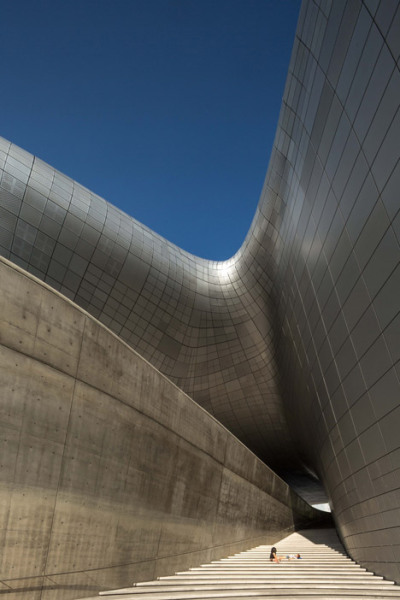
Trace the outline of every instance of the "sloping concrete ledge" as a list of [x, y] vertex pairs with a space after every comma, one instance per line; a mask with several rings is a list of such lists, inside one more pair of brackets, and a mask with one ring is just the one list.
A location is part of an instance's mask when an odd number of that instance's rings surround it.
[[0, 262], [0, 297], [1, 407], [0, 432], [1, 454], [0, 481], [1, 557], [0, 594], [7, 593], [7, 599], [64, 600], [146, 579], [151, 579], [263, 543], [271, 542], [319, 517], [317, 513], [208, 413], [99, 322], [57, 292], [3, 258]]

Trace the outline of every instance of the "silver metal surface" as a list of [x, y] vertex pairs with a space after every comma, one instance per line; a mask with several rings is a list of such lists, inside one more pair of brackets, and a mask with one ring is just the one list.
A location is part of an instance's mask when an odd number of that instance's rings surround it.
[[399, 215], [400, 151], [399, 3], [368, 0], [303, 1], [271, 161], [253, 224], [240, 251], [224, 263], [201, 260], [184, 252], [84, 188], [5, 140], [1, 141], [0, 161], [1, 175], [0, 242], [3, 255], [33, 273], [90, 312], [210, 412], [274, 469], [299, 469], [303, 463], [323, 480], [343, 541], [352, 556], [372, 570], [400, 582], [400, 418], [399, 349], [400, 219]]

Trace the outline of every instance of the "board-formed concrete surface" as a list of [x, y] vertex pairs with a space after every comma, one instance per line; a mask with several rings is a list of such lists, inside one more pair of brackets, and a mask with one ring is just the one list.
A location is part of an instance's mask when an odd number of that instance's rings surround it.
[[256, 540], [269, 540], [311, 519], [317, 513], [218, 422], [104, 326], [60, 294], [6, 260], [0, 258], [0, 358], [1, 420], [0, 520], [1, 526], [0, 591], [9, 600], [62, 600], [176, 571], [253, 545]]
[[267, 464], [280, 472], [292, 469], [316, 473], [325, 487], [343, 543], [353, 558], [370, 569], [400, 583], [400, 302], [399, 298], [400, 275], [400, 108], [400, 6], [397, 0], [303, 0], [273, 150], [258, 208], [246, 241], [234, 257], [222, 263], [202, 260], [182, 251], [43, 162], [2, 139], [0, 155], [0, 247], [3, 255], [36, 275], [91, 313], [218, 419]]

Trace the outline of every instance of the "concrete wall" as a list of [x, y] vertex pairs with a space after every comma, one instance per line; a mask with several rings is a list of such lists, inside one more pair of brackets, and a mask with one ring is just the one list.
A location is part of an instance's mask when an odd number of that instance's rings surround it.
[[74, 304], [7, 261], [0, 260], [0, 366], [1, 399], [0, 438], [1, 447], [0, 490], [1, 557], [0, 591], [5, 590], [9, 599], [52, 600], [70, 599], [106, 588], [123, 586], [207, 561], [262, 542], [276, 541], [297, 524], [306, 522], [316, 513], [221, 425], [118, 338]]
[[317, 473], [326, 488], [341, 535], [351, 555], [364, 565], [400, 583], [400, 301], [400, 143], [399, 2], [372, 0], [303, 0], [273, 152], [257, 212], [244, 245], [231, 260], [218, 264], [188, 255], [33, 156], [0, 139], [0, 247], [2, 254], [47, 282], [94, 315], [215, 416], [271, 467], [289, 469], [304, 467]]

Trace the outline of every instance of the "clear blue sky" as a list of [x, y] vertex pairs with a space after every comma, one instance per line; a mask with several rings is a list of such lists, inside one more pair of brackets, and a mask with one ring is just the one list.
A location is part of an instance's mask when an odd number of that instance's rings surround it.
[[109, 201], [182, 248], [204, 258], [223, 259], [230, 257], [240, 247], [252, 220], [264, 180], [277, 122], [301, 0], [0, 0], [1, 135], [31, 152]]

